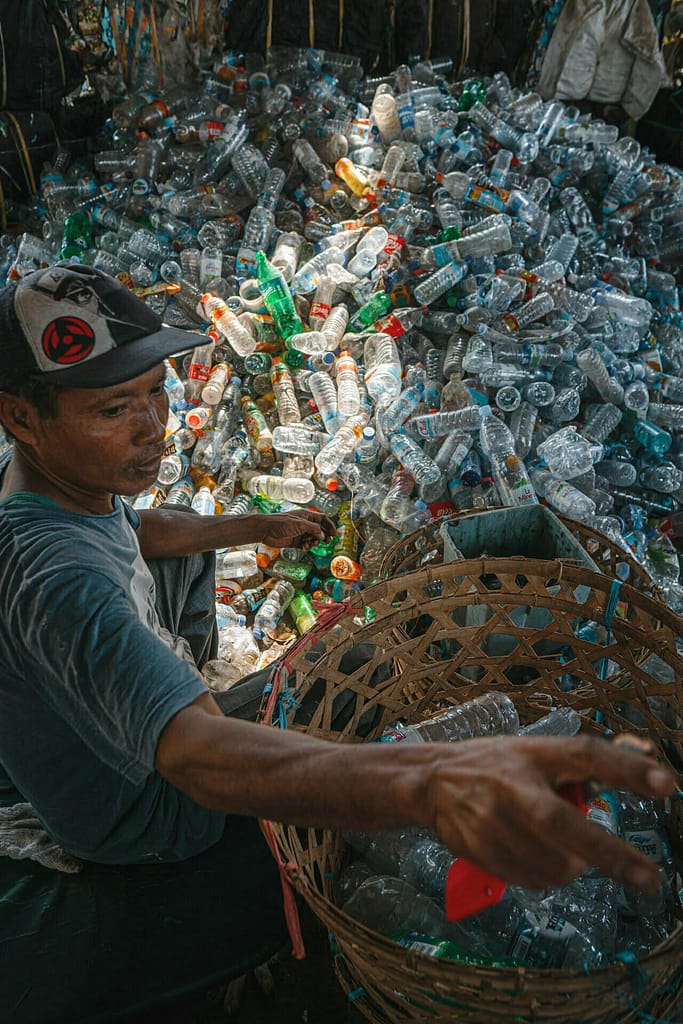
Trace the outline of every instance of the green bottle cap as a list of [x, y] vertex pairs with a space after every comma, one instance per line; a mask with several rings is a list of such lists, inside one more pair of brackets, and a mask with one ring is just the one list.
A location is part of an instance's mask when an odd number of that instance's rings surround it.
[[306, 356], [303, 353], [295, 349], [288, 349], [284, 355], [284, 361], [286, 365], [293, 369], [298, 369], [304, 364]]

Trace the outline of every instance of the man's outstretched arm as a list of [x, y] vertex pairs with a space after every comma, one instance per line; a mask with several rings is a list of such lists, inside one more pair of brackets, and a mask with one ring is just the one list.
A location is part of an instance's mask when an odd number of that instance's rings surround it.
[[408, 824], [432, 827], [456, 855], [466, 857], [509, 882], [537, 889], [566, 883], [592, 865], [623, 883], [655, 891], [660, 882], [656, 866], [632, 847], [589, 821], [557, 793], [560, 785], [595, 778], [607, 786], [661, 798], [676, 791], [673, 776], [649, 757], [590, 737], [556, 738], [497, 737], [449, 744], [336, 744], [293, 731], [276, 730], [224, 717], [209, 695], [204, 695], [172, 718], [159, 737], [155, 765], [160, 774], [203, 806], [226, 812], [262, 817], [298, 825], [381, 830]]
[[321, 513], [305, 510], [289, 513], [263, 514], [258, 513], [236, 517], [188, 515], [186, 512], [163, 508], [139, 511], [140, 525], [137, 534], [143, 558], [178, 557], [222, 548], [262, 542], [275, 547], [307, 547], [336, 535], [334, 523]]

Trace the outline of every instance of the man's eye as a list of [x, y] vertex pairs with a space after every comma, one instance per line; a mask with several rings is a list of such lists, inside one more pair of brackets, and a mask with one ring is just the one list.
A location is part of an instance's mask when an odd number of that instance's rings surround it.
[[103, 415], [109, 417], [113, 417], [121, 414], [125, 410], [125, 406], [121, 405], [116, 405], [103, 410]]
[[154, 396], [158, 396], [165, 393], [164, 381], [161, 381], [151, 389], [150, 393]]

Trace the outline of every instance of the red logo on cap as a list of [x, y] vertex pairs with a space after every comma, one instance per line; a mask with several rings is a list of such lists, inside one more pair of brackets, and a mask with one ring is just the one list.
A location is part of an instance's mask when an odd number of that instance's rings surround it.
[[45, 329], [42, 336], [43, 351], [49, 360], [60, 365], [68, 365], [81, 362], [89, 356], [94, 346], [95, 337], [93, 329], [90, 324], [78, 318], [66, 316], [57, 318], [49, 323]]

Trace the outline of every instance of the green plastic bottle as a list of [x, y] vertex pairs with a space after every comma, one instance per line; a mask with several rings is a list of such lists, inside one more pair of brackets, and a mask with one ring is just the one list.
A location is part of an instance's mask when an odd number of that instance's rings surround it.
[[463, 89], [458, 105], [458, 111], [467, 111], [478, 101], [485, 102], [486, 98], [486, 89], [483, 82], [477, 79], [469, 82]]
[[88, 215], [82, 212], [77, 212], [65, 217], [62, 244], [59, 255], [61, 259], [68, 259], [72, 257], [80, 258], [91, 245], [91, 224]]
[[307, 632], [315, 623], [317, 617], [309, 597], [304, 591], [297, 591], [289, 605], [288, 610], [293, 620], [297, 630], [301, 634]]
[[391, 297], [384, 291], [377, 291], [368, 302], [361, 306], [351, 318], [349, 325], [353, 330], [358, 330], [368, 326], [388, 312], [391, 307]]
[[258, 251], [256, 255], [258, 287], [266, 307], [272, 318], [278, 334], [285, 340], [295, 334], [303, 332], [304, 328], [294, 306], [289, 287], [282, 273], [268, 261], [263, 251]]

